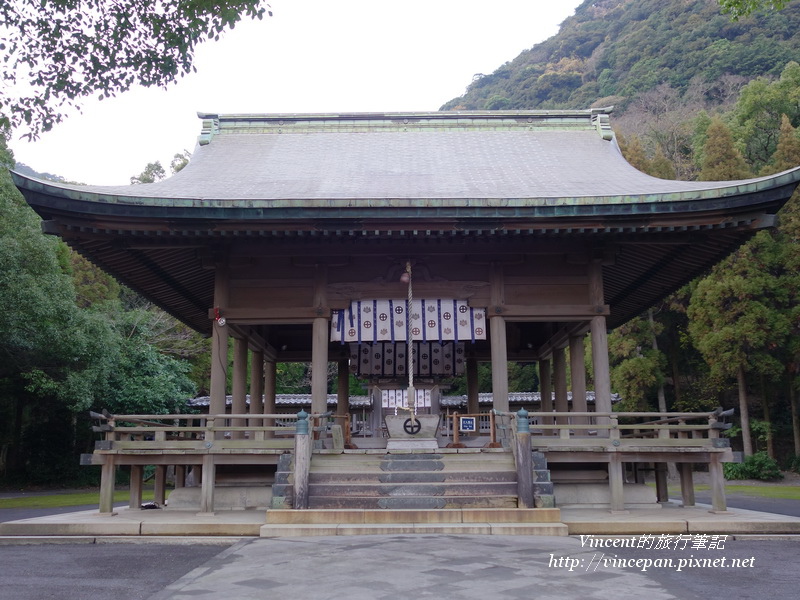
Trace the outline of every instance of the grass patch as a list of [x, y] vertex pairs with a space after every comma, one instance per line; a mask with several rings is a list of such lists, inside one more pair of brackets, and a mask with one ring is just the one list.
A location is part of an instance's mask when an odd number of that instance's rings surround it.
[[[725, 488], [727, 494], [735, 494], [756, 497], [783, 499], [800, 500], [800, 486], [761, 486], [741, 485], [726, 483]], [[711, 487], [707, 484], [696, 484], [694, 488], [696, 492], [705, 492], [710, 491]], [[671, 496], [679, 496], [681, 491], [679, 486], [669, 486], [668, 489]]]
[[[0, 499], [0, 509], [18, 509], [22, 508], [33, 509], [55, 508], [99, 504], [99, 491], [90, 491], [88, 492], [80, 492], [46, 495], [34, 495], [22, 497]], [[114, 502], [126, 502], [129, 498], [129, 492], [125, 490], [115, 491]], [[143, 501], [153, 500], [153, 489], [143, 491]]]

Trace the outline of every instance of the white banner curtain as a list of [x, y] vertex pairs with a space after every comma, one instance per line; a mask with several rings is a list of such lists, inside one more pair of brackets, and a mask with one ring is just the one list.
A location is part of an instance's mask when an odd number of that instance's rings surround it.
[[410, 312], [411, 336], [415, 342], [442, 342], [449, 341], [460, 342], [486, 340], [486, 326], [485, 309], [469, 307], [467, 301], [448, 299], [416, 299], [412, 301], [411, 310], [407, 311], [408, 301], [404, 299], [376, 300], [353, 301], [348, 309], [332, 311], [331, 328], [331, 341], [345, 343], [407, 342], [407, 313]]

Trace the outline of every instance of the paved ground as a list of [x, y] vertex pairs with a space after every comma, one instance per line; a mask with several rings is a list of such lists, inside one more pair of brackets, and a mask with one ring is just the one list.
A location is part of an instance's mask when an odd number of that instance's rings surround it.
[[[731, 600], [759, 597], [795, 598], [800, 576], [796, 569], [800, 541], [715, 538], [718, 549], [708, 549], [711, 538], [663, 538], [673, 542], [669, 549], [657, 550], [658, 537], [636, 539], [650, 548], [593, 548], [579, 537], [398, 535], [245, 540], [226, 547], [196, 545], [79, 544], [24, 546], [0, 546], [0, 598], [31, 600], [71, 598], [83, 600], [244, 600], [282, 597], [309, 600], [395, 600], [399, 598], [433, 598], [449, 600], [526, 599], [704, 600], [721, 597]], [[693, 548], [702, 540], [704, 547]]]
[[[86, 505], [62, 507], [33, 509], [29, 508], [16, 508], [10, 509], [4, 508], [0, 508], [0, 523], [10, 521], [42, 517], [44, 516], [71, 513], [78, 511], [98, 510], [98, 504], [91, 505]], [[127, 503], [114, 504], [117, 507], [127, 506]]]
[[220, 553], [221, 546], [193, 545], [184, 546], [151, 544], [144, 545], [128, 544], [47, 544], [43, 545], [18, 545], [0, 546], [0, 598], [11, 600], [73, 599], [78, 600], [145, 600]]
[[[800, 517], [800, 500], [758, 497], [735, 493], [727, 493], [728, 507], [756, 511]], [[711, 504], [711, 497], [710, 493], [700, 492], [696, 492], [696, 502], [700, 503]]]

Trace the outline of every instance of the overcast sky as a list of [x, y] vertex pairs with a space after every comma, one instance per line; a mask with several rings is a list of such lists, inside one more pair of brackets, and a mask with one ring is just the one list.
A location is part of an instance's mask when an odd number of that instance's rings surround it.
[[73, 114], [33, 144], [11, 139], [16, 159], [39, 171], [53, 173], [86, 184], [128, 184], [131, 176], [141, 173], [147, 163], [158, 160], [167, 168], [174, 153], [193, 149], [201, 129], [197, 111], [218, 113], [434, 111], [450, 99], [461, 95], [476, 73], [490, 73], [525, 50], [557, 33], [559, 24], [573, 13], [582, 0], [403, 0], [397, 3], [378, 0], [270, 0], [274, 17], [240, 24], [219, 41], [200, 46], [196, 59], [197, 72], [167, 89], [135, 89], [111, 100], [86, 102], [81, 114]]

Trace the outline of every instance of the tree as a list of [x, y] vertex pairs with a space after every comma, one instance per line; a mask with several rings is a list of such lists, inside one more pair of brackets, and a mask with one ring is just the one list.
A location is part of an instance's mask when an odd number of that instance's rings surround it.
[[177, 173], [187, 166], [191, 158], [191, 153], [187, 150], [183, 151], [175, 154], [170, 164], [170, 169], [173, 175]]
[[783, 9], [787, 5], [790, 0], [718, 0], [723, 13], [730, 14], [733, 20], [737, 20], [741, 17], [748, 16], [757, 11], [762, 10], [774, 11]]
[[744, 87], [734, 109], [732, 126], [738, 139], [742, 141], [744, 156], [754, 171], [758, 172], [770, 161], [776, 149], [782, 118], [785, 114], [794, 126], [800, 121], [800, 64], [793, 61], [786, 64], [778, 80], [774, 81], [764, 78], [755, 79]]
[[148, 163], [143, 171], [140, 175], [131, 177], [130, 182], [132, 185], [137, 184], [143, 184], [156, 182], [166, 177], [166, 173], [159, 160], [151, 163]]
[[[151, 183], [162, 180], [166, 177], [166, 172], [159, 160], [147, 164], [142, 173], [137, 176], [133, 176], [129, 179], [132, 185], [139, 184]], [[185, 149], [183, 152], [176, 153], [173, 157], [170, 163], [170, 171], [172, 175], [176, 174], [188, 165], [192, 154]]]
[[720, 181], [745, 179], [751, 175], [741, 154], [735, 146], [733, 137], [730, 131], [720, 118], [713, 118], [707, 129], [702, 168], [698, 179], [705, 181]]
[[800, 166], [800, 138], [797, 134], [788, 117], [784, 114], [782, 117], [780, 131], [775, 153], [772, 158], [771, 164], [764, 168], [761, 174], [766, 175], [780, 172]]
[[784, 366], [778, 355], [787, 344], [791, 333], [791, 296], [783, 278], [786, 272], [781, 246], [768, 232], [762, 232], [735, 253], [714, 268], [711, 274], [698, 283], [691, 298], [688, 314], [690, 320], [689, 333], [695, 346], [703, 355], [713, 374], [723, 378], [735, 378], [737, 383], [744, 453], [749, 456], [753, 451], [750, 431], [747, 380], [747, 373], [777, 378], [783, 374]]
[[618, 409], [624, 411], [635, 411], [652, 409], [650, 401], [664, 381], [665, 358], [653, 341], [660, 331], [660, 325], [649, 318], [637, 317], [613, 331], [609, 336], [609, 356], [611, 363], [611, 381], [613, 390], [623, 397], [622, 403], [618, 405]]
[[194, 70], [193, 62], [197, 45], [210, 39], [218, 39], [225, 30], [231, 29], [244, 17], [260, 19], [271, 12], [261, 0], [79, 0], [9, 0], [0, 9], [0, 57], [3, 63], [4, 88], [0, 96], [0, 128], [25, 126], [33, 139], [63, 119], [65, 109], [78, 106], [81, 99], [96, 94], [102, 99], [128, 90], [133, 86], [166, 86]]

